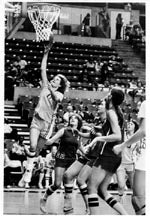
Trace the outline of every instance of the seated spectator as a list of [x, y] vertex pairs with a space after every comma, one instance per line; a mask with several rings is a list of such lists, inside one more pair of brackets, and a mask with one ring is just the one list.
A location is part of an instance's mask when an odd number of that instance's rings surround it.
[[4, 150], [4, 186], [8, 187], [12, 184], [11, 181], [11, 172], [13, 171], [17, 172], [21, 172], [22, 170], [22, 166], [21, 161], [17, 160], [11, 160], [9, 157], [8, 151], [5, 145]]
[[21, 161], [22, 164], [26, 159], [25, 150], [24, 146], [23, 139], [22, 137], [19, 137], [18, 141], [16, 141], [13, 143], [12, 148], [10, 152], [10, 159], [13, 160], [17, 160]]
[[55, 161], [55, 157], [57, 150], [57, 146], [55, 145], [54, 144], [51, 148], [51, 152], [48, 153], [45, 158], [45, 188], [48, 188], [49, 185], [54, 183], [54, 171]]
[[95, 71], [95, 63], [93, 59], [94, 58], [91, 58], [87, 61], [86, 62], [83, 66], [83, 78], [82, 79], [84, 83], [84, 81], [87, 82], [90, 80], [91, 80], [91, 75], [89, 75], [90, 70], [91, 71]]
[[142, 40], [142, 39], [144, 35], [144, 33], [140, 25], [141, 24], [134, 24], [131, 32], [129, 36], [129, 43], [132, 44], [133, 43], [133, 39], [138, 39]]
[[10, 125], [9, 122], [5, 117], [4, 120], [4, 139], [11, 139], [17, 141], [18, 141], [19, 138], [17, 129], [13, 129]]
[[4, 134], [10, 134], [12, 131], [13, 130], [9, 123], [9, 122], [5, 117], [4, 119]]
[[98, 58], [96, 62], [95, 60], [95, 72], [100, 74], [101, 73], [101, 69], [103, 65], [103, 61], [102, 63], [101, 58]]
[[69, 117], [74, 113], [73, 110], [73, 106], [72, 105], [68, 105], [67, 107], [67, 111], [65, 112], [63, 116], [64, 124], [67, 126], [69, 122]]
[[102, 67], [101, 70], [101, 79], [100, 83], [103, 84], [104, 84], [107, 79], [109, 76], [108, 63], [105, 62]]

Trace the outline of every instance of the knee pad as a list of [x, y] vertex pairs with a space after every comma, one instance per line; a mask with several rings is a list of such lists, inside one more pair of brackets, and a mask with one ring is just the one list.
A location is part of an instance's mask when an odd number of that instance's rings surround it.
[[88, 193], [87, 184], [85, 184], [79, 187], [79, 188], [82, 195], [87, 195]]
[[132, 204], [134, 208], [136, 215], [145, 215], [145, 197], [143, 196], [132, 196]]
[[72, 193], [73, 189], [73, 184], [65, 184], [64, 188], [65, 186], [65, 193]]
[[113, 197], [111, 196], [105, 200], [108, 205], [112, 207], [114, 207], [114, 206], [118, 201]]

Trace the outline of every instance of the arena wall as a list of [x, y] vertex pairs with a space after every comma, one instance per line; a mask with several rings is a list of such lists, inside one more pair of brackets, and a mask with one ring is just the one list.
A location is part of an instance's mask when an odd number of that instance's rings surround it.
[[[94, 99], [101, 99], [103, 98], [108, 94], [109, 90], [107, 89], [104, 91], [90, 91], [76, 90], [72, 90], [70, 89], [69, 91], [65, 93], [65, 97], [73, 98], [77, 98], [81, 99], [86, 98], [91, 99], [91, 101], [94, 101]], [[37, 96], [39, 96], [41, 89], [42, 88], [35, 88], [19, 87], [15, 87], [14, 94], [14, 102], [16, 105], [19, 95], [20, 95]]]
[[[107, 46], [111, 47], [112, 45], [112, 41], [111, 39], [103, 38], [86, 37], [77, 36], [61, 35], [55, 35], [54, 38], [56, 42], [63, 42], [72, 43], [89, 44], [94, 45]], [[13, 37], [15, 38], [22, 39], [33, 40], [37, 39], [34, 37], [36, 37], [35, 33], [26, 32], [18, 31], [19, 32], [15, 33]]]

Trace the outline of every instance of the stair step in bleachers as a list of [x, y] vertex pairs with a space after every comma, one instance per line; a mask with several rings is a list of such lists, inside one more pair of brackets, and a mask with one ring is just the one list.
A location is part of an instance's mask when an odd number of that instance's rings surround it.
[[5, 112], [17, 112], [18, 110], [14, 108], [5, 108]]
[[8, 124], [12, 127], [17, 127], [17, 128], [19, 127], [24, 128], [29, 126], [26, 124], [18, 124], [14, 123], [16, 124], [13, 123]]
[[4, 108], [8, 109], [6, 108], [13, 109], [15, 108], [15, 105], [10, 104], [6, 104], [5, 103]]
[[25, 136], [30, 135], [30, 132], [25, 132], [21, 131], [23, 132], [18, 132], [18, 135]]
[[21, 120], [21, 116], [6, 116], [8, 115], [4, 116], [5, 118], [9, 120], [9, 119], [18, 120], [18, 119]]

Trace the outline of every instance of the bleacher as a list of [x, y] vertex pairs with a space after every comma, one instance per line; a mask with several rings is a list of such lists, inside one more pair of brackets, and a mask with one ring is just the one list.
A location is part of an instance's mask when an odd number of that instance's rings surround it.
[[[118, 63], [122, 61], [122, 60], [118, 55], [115, 49], [107, 46], [92, 45], [73, 43], [55, 42], [50, 52], [48, 57], [47, 70], [48, 77], [51, 78], [55, 75], [59, 73], [63, 74], [68, 78], [71, 83], [71, 88], [77, 89], [92, 90], [92, 82], [86, 82], [81, 80], [83, 73], [84, 68], [84, 64], [92, 57], [96, 61], [99, 57], [103, 63], [107, 63], [112, 60], [112, 56], [115, 56]], [[10, 65], [15, 59], [18, 56], [27, 61], [28, 65], [28, 69], [32, 75], [32, 81], [34, 86], [34, 81], [40, 79], [40, 70], [41, 62], [43, 54], [43, 44], [39, 42], [33, 40], [17, 39], [13, 38], [11, 39], [6, 39], [5, 44], [5, 57], [6, 67]], [[130, 71], [127, 67], [120, 71], [115, 68], [113, 72], [111, 68], [109, 82], [112, 84], [127, 85], [127, 80], [133, 78], [137, 78], [131, 70]], [[101, 81], [101, 74], [96, 72], [93, 69], [89, 71], [89, 76], [98, 83], [102, 82]]]

